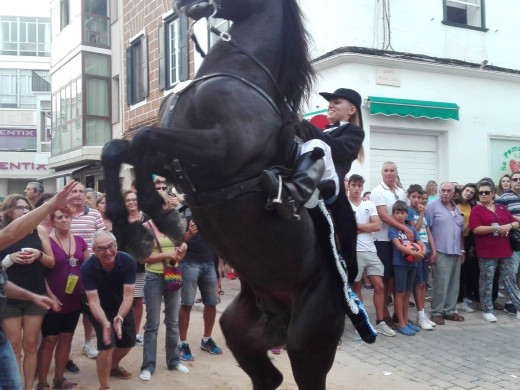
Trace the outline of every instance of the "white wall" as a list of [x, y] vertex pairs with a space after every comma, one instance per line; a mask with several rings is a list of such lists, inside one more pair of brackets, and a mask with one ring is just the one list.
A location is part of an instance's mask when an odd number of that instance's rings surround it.
[[[485, 20], [488, 31], [484, 32], [443, 25], [443, 0], [402, 1], [389, 1], [390, 5], [390, 18], [391, 44], [394, 50], [446, 58], [452, 58], [477, 63], [487, 60], [492, 65], [517, 69], [520, 59], [520, 24], [517, 19], [520, 12], [520, 2], [516, 0], [485, 0]], [[387, 49], [388, 37], [383, 38], [382, 10], [383, 0], [328, 0], [324, 1], [302, 0], [301, 5], [308, 22], [307, 27], [313, 37], [315, 46], [312, 54], [316, 57], [343, 46], [355, 46], [378, 49]]]

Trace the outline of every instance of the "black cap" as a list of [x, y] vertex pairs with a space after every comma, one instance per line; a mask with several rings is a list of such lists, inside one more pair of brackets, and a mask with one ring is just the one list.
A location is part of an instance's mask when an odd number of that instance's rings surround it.
[[351, 103], [357, 108], [360, 119], [361, 128], [363, 128], [361, 110], [362, 96], [356, 91], [351, 89], [343, 88], [339, 88], [332, 93], [322, 92], [318, 93], [328, 101], [334, 98], [339, 98], [347, 100]]

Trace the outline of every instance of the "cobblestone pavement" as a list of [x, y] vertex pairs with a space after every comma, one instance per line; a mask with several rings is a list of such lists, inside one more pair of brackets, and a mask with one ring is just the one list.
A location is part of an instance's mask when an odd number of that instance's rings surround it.
[[[520, 321], [514, 316], [495, 310], [498, 322], [493, 324], [487, 323], [482, 317], [482, 313], [477, 310], [473, 313], [459, 312], [466, 318], [464, 322], [446, 322], [445, 326], [436, 326], [433, 331], [422, 331], [412, 337], [398, 334], [394, 337], [379, 336], [375, 344], [369, 345], [357, 340], [352, 325], [348, 322], [343, 336], [340, 351], [352, 356], [374, 368], [381, 375], [392, 375], [403, 379], [404, 388], [415, 388], [414, 381], [422, 388], [441, 389], [520, 389]], [[364, 300], [371, 320], [376, 319], [372, 301], [372, 293], [363, 290]], [[416, 315], [416, 309], [410, 308], [409, 318], [414, 322]], [[426, 313], [429, 309], [429, 303], [426, 304]]]

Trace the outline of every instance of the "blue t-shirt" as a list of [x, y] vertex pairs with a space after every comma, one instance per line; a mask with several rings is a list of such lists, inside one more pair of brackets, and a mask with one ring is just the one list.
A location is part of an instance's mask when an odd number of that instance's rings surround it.
[[430, 227], [430, 225], [427, 217], [424, 214], [423, 219], [422, 226], [417, 226], [417, 221], [418, 221], [420, 216], [419, 212], [410, 207], [408, 209], [408, 215], [405, 221], [413, 221], [416, 223], [415, 227], [419, 229], [418, 231], [421, 241], [425, 244], [426, 248], [427, 255], [430, 251], [430, 249], [426, 227]]
[[127, 252], [118, 251], [116, 257], [116, 266], [109, 272], [105, 271], [96, 255], [93, 255], [82, 264], [81, 269], [81, 277], [85, 291], [92, 291], [97, 290], [101, 307], [107, 316], [114, 316], [116, 315], [123, 300], [124, 285], [131, 285], [135, 284], [136, 270], [136, 262]]
[[[416, 262], [410, 262], [405, 259], [405, 255], [394, 246], [393, 247], [393, 265], [395, 266], [416, 267]], [[398, 238], [401, 244], [405, 246], [409, 244], [410, 242], [404, 232], [401, 231], [389, 225], [389, 239], [391, 242], [394, 238]], [[420, 242], [420, 237], [416, 230], [412, 226], [408, 226], [414, 234], [414, 242]]]

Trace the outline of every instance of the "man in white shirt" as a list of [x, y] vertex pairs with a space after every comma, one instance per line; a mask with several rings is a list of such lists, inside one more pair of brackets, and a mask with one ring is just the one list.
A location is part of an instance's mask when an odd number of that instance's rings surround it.
[[383, 279], [384, 269], [383, 265], [378, 257], [374, 241], [373, 232], [379, 231], [381, 227], [381, 222], [375, 206], [373, 202], [362, 198], [364, 179], [360, 175], [354, 174], [349, 179], [347, 184], [348, 192], [348, 198], [356, 218], [357, 226], [357, 252], [358, 274], [352, 288], [362, 301], [361, 288], [362, 273], [365, 272], [374, 287], [374, 292], [373, 299], [376, 312], [376, 330], [381, 334], [391, 337], [396, 335], [395, 331], [393, 330], [385, 323], [384, 318], [390, 316], [385, 300]]
[[[389, 293], [393, 288], [392, 284], [393, 278], [393, 266], [392, 262], [393, 252], [393, 246], [388, 236], [388, 227], [392, 226], [399, 230], [404, 232], [410, 240], [414, 239], [412, 231], [405, 225], [398, 223], [392, 216], [392, 208], [395, 202], [399, 200], [406, 202], [407, 196], [403, 189], [396, 185], [398, 174], [397, 166], [394, 162], [388, 161], [383, 164], [381, 173], [383, 181], [371, 191], [370, 200], [375, 204], [378, 215], [381, 220], [381, 229], [373, 234], [376, 240], [375, 244], [378, 256], [384, 267], [384, 273], [383, 278], [385, 293], [385, 297], [389, 297]], [[385, 320], [387, 324], [393, 327], [395, 326], [391, 318], [385, 315]]]

